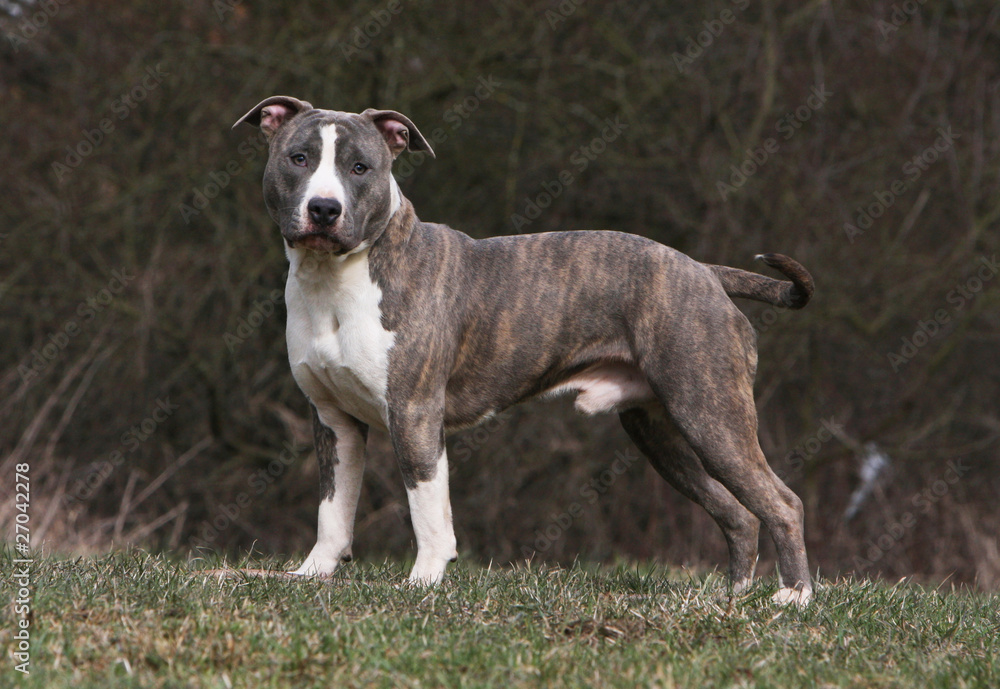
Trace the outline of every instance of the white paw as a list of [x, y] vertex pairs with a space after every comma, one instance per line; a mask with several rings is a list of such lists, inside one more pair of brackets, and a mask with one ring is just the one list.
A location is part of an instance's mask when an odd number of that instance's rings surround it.
[[318, 553], [315, 547], [310, 554], [298, 569], [288, 572], [288, 574], [303, 576], [326, 576], [334, 573], [338, 567], [341, 561], [339, 557], [332, 557], [320, 552]]
[[809, 588], [799, 589], [786, 587], [778, 590], [772, 597], [774, 603], [784, 606], [793, 604], [803, 608], [807, 606], [812, 597], [812, 590]]
[[734, 583], [732, 589], [733, 594], [737, 595], [741, 593], [752, 585], [753, 581], [751, 578], [744, 578]]
[[409, 576], [408, 580], [410, 584], [421, 586], [434, 586], [443, 579], [447, 560], [441, 561], [435, 560], [431, 562], [424, 561], [418, 556], [417, 560]]
[[299, 568], [285, 572], [290, 575], [306, 577], [325, 576], [333, 574], [337, 567], [319, 566], [306, 560]]

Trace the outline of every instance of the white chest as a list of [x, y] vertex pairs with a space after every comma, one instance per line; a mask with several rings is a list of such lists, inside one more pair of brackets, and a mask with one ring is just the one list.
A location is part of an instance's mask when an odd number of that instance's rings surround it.
[[317, 408], [321, 418], [325, 418], [324, 409], [335, 407], [370, 425], [384, 429], [387, 419], [386, 393], [389, 351], [393, 345], [394, 334], [381, 327], [381, 291], [369, 276], [368, 250], [345, 257], [320, 257], [304, 250], [293, 250], [289, 252], [290, 268], [285, 294], [288, 313], [286, 336], [291, 370], [299, 386]]

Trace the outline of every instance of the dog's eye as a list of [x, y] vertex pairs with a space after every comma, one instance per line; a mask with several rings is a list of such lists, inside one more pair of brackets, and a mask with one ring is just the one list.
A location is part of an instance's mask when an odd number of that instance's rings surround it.
[[298, 153], [290, 156], [290, 159], [293, 164], [297, 166], [306, 166], [307, 162], [307, 158], [304, 154]]
[[360, 162], [358, 162], [353, 165], [352, 172], [358, 175], [362, 175], [369, 170], [369, 167]]

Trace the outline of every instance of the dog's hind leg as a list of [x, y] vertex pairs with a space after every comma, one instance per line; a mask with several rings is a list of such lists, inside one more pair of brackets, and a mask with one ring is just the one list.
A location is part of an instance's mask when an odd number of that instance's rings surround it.
[[782, 588], [773, 596], [776, 603], [805, 605], [811, 598], [812, 588], [804, 542], [803, 509], [801, 501], [771, 470], [759, 446], [756, 435], [756, 412], [748, 385], [745, 390], [734, 395], [742, 400], [733, 411], [722, 411], [718, 400], [700, 405], [695, 400], [678, 405], [680, 411], [672, 411], [672, 417], [701, 460], [706, 471], [723, 485], [766, 526], [776, 547]]
[[703, 507], [719, 525], [727, 541], [729, 553], [729, 574], [733, 589], [737, 593], [752, 582], [758, 550], [759, 520], [741, 504], [723, 485], [708, 475], [694, 451], [659, 404], [631, 409], [620, 414], [622, 425], [637, 447], [644, 453], [658, 473], [683, 495]]
[[683, 319], [674, 318], [665, 341], [662, 320], [652, 316], [642, 323], [636, 334], [637, 359], [657, 398], [661, 401], [676, 427], [700, 459], [705, 471], [722, 485], [766, 526], [776, 547], [782, 589], [773, 597], [776, 602], [806, 604], [813, 594], [804, 541], [802, 501], [773, 473], [760, 447], [757, 436], [758, 422], [752, 387], [757, 363], [756, 336], [748, 320], [720, 290], [708, 290], [698, 298], [687, 301]]
[[315, 444], [320, 476], [320, 502], [316, 543], [305, 561], [293, 574], [308, 575], [324, 575], [332, 573], [341, 563], [352, 560], [353, 530], [365, 463], [365, 449], [368, 426], [337, 409], [325, 406], [321, 413], [312, 405]]

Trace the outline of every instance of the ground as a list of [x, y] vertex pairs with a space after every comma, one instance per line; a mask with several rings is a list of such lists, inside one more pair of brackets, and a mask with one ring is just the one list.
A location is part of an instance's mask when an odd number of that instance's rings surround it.
[[[459, 563], [439, 588], [423, 589], [405, 585], [405, 563], [349, 565], [334, 581], [293, 581], [240, 577], [219, 581], [198, 571], [226, 564], [216, 560], [185, 561], [136, 551], [89, 558], [36, 557], [31, 569], [30, 676], [20, 677], [13, 655], [18, 616], [13, 605], [3, 606], [0, 637], [7, 652], [0, 685], [57, 688], [119, 687], [851, 687], [1000, 687], [1000, 661], [995, 646], [1000, 627], [997, 596], [874, 581], [820, 581], [814, 603], [805, 610], [776, 608], [769, 600], [776, 583], [766, 579], [730, 601], [724, 579], [716, 574], [693, 575], [652, 566], [487, 568]], [[287, 563], [256, 559], [237, 566], [278, 568]], [[0, 553], [4, 572], [15, 571], [13, 550]], [[4, 597], [17, 598], [9, 577], [3, 577]]]

